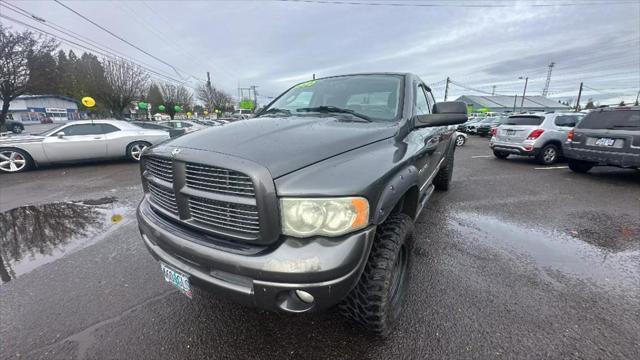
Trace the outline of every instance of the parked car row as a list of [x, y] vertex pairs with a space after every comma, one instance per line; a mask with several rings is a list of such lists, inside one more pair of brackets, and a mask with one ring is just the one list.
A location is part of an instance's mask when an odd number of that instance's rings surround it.
[[538, 162], [545, 165], [553, 164], [561, 158], [566, 158], [570, 169], [577, 172], [586, 172], [595, 166], [615, 166], [625, 168], [640, 168], [640, 107], [618, 107], [597, 109], [587, 115], [575, 113], [522, 114], [510, 116], [492, 131], [490, 146], [496, 158], [505, 159], [511, 155], [517, 155], [535, 157]]

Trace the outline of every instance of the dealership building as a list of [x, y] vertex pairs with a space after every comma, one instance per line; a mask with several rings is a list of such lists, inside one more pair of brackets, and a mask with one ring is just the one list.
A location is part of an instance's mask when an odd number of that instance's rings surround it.
[[78, 110], [78, 104], [75, 99], [63, 96], [53, 95], [22, 95], [10, 102], [9, 113], [9, 118], [18, 121], [25, 123], [39, 123], [46, 119], [50, 119], [54, 122], [65, 122], [71, 120], [77, 120], [81, 118], [81, 114]]
[[503, 95], [493, 96], [464, 95], [455, 100], [465, 102], [471, 112], [495, 112], [499, 113], [508, 112], [537, 112], [560, 111], [569, 111], [569, 106], [562, 104], [555, 100], [542, 96], [526, 96], [523, 103], [521, 96], [501, 96]]

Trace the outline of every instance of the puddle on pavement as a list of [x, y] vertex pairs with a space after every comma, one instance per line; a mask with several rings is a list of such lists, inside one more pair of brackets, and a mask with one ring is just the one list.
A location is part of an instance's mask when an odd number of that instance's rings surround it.
[[602, 229], [596, 230], [594, 225], [588, 225], [590, 219], [585, 219], [586, 223], [577, 222], [569, 229], [546, 231], [540, 228], [532, 228], [519, 224], [507, 222], [495, 217], [466, 212], [461, 212], [451, 217], [450, 222], [453, 228], [469, 241], [490, 247], [513, 256], [524, 265], [531, 265], [546, 272], [552, 279], [557, 272], [567, 276], [593, 282], [607, 289], [620, 289], [626, 292], [630, 289], [640, 289], [640, 240], [638, 224], [620, 221], [601, 224]]
[[0, 282], [5, 283], [40, 266], [53, 261], [93, 243], [102, 238], [104, 234], [130, 216], [127, 208], [118, 205], [115, 198], [109, 197], [99, 199], [74, 202], [63, 202], [38, 205], [23, 206], [0, 213]]

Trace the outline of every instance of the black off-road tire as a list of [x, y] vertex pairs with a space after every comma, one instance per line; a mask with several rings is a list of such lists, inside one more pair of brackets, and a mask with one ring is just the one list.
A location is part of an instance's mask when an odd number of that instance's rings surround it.
[[508, 153], [495, 150], [494, 149], [493, 153], [496, 158], [501, 159], [506, 159], [510, 154]]
[[447, 158], [433, 180], [433, 184], [436, 190], [445, 191], [449, 190], [453, 172], [454, 162], [454, 157], [455, 147], [449, 151]]
[[[543, 165], [551, 165], [557, 162], [561, 156], [560, 149], [556, 145], [552, 144], [548, 144], [541, 148], [539, 152], [536, 156], [536, 160]], [[554, 155], [548, 155], [552, 153]]]
[[570, 159], [568, 159], [567, 162], [569, 168], [573, 171], [579, 173], [585, 173], [589, 171], [594, 165], [594, 163], [589, 162], [585, 161]]
[[368, 331], [378, 335], [385, 336], [392, 331], [400, 316], [409, 281], [409, 272], [411, 243], [413, 236], [414, 227], [412, 219], [404, 214], [396, 214], [391, 216], [377, 228], [376, 235], [367, 263], [358, 283], [338, 307], [343, 315], [359, 324]]

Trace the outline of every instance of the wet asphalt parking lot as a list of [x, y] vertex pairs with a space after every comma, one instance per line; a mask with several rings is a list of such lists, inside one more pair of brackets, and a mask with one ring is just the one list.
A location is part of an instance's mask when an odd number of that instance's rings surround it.
[[457, 150], [453, 186], [449, 192], [435, 194], [418, 220], [411, 269], [411, 284], [401, 323], [391, 337], [384, 340], [364, 334], [334, 311], [296, 316], [243, 307], [199, 291], [191, 301], [164, 281], [159, 267], [141, 243], [133, 210], [141, 196], [138, 164], [119, 162], [42, 169], [22, 174], [0, 175], [0, 276], [0, 359], [9, 359], [350, 359], [512, 358], [640, 359], [640, 171], [598, 167], [588, 174], [574, 174], [561, 163], [549, 169], [524, 158], [497, 160], [491, 155], [486, 139], [474, 138]]

